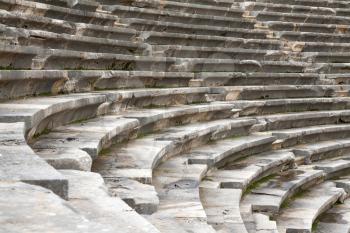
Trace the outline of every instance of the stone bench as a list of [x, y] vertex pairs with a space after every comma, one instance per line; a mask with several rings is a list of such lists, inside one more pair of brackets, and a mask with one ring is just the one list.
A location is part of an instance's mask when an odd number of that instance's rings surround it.
[[14, 182], [19, 181], [35, 185], [39, 185], [51, 190], [62, 198], [66, 199], [68, 194], [68, 181], [58, 172], [54, 168], [47, 164], [44, 160], [37, 156], [27, 144], [25, 138], [24, 139], [25, 126], [23, 122], [17, 122], [15, 123], [0, 123], [1, 130], [0, 131], [0, 161], [1, 167], [0, 180], [2, 184], [14, 184]]
[[96, 232], [103, 230], [108, 227], [112, 228], [112, 232], [116, 232], [121, 231], [127, 233], [147, 233], [159, 233], [159, 230], [132, 209], [118, 197], [110, 195], [104, 182], [102, 177], [98, 174], [89, 172], [70, 170], [58, 170], [69, 180], [68, 204], [77, 212], [88, 221], [94, 222], [98, 227], [99, 225], [104, 226], [94, 231]]
[[329, 140], [346, 138], [350, 136], [350, 125], [346, 124], [336, 124], [334, 125], [324, 125], [305, 127], [291, 129], [272, 131], [269, 133], [279, 139], [277, 143], [283, 148], [293, 146], [299, 144], [315, 142]]
[[111, 12], [111, 14], [117, 15], [120, 18], [137, 18], [144, 19], [161, 21], [166, 22], [185, 23], [197, 25], [206, 25], [226, 27], [239, 28], [247, 28], [254, 29], [254, 22], [243, 18], [236, 18], [220, 16], [214, 16], [206, 14], [202, 14], [199, 12], [193, 13], [175, 12], [171, 10], [166, 10], [162, 9], [160, 10], [126, 6], [120, 5], [109, 5], [101, 7], [104, 11]]
[[[321, 79], [320, 75], [315, 73], [264, 73], [260, 72], [252, 73], [228, 72], [201, 72], [195, 74], [195, 79], [198, 85], [205, 86], [239, 86], [262, 85], [262, 86], [269, 85], [317, 85], [325, 83], [329, 81]], [[338, 80], [337, 76], [334, 76], [329, 82], [335, 82], [335, 80]]]
[[348, 109], [350, 98], [346, 97], [338, 97], [330, 98], [324, 97], [322, 98], [292, 98], [288, 99], [254, 100], [238, 100], [233, 102], [238, 109], [242, 109], [241, 116], [246, 116], [274, 114], [278, 113], [291, 112], [319, 111], [332, 110], [344, 110]]
[[298, 163], [304, 163], [309, 164], [315, 161], [323, 160], [327, 159], [341, 156], [346, 154], [349, 152], [350, 142], [349, 138], [341, 139], [317, 142], [317, 143], [299, 145], [292, 148], [293, 153], [296, 155], [296, 159]]
[[[111, 148], [110, 151], [98, 157], [93, 167], [93, 170], [99, 172], [104, 178], [107, 184], [111, 182], [111, 186], [118, 187], [112, 190], [117, 193], [128, 187], [122, 188], [117, 184], [125, 179], [136, 180], [143, 183], [156, 185], [153, 181], [152, 171], [163, 161], [167, 161], [169, 158], [206, 143], [210, 140], [216, 140], [229, 137], [233, 135], [239, 135], [246, 132], [245, 130], [255, 122], [250, 120], [220, 120], [210, 121], [206, 123], [197, 123], [184, 126], [168, 128], [162, 132], [137, 139], [123, 146]], [[132, 201], [129, 199], [137, 199], [141, 192], [142, 194], [142, 189], [135, 189], [133, 193], [129, 193], [129, 197], [125, 197], [128, 203], [137, 204], [138, 202], [141, 206], [133, 206], [141, 212], [149, 211], [154, 212], [157, 208], [157, 203], [154, 198], [145, 199], [154, 203], [142, 203], [139, 201]], [[141, 207], [146, 205], [146, 209]], [[140, 188], [144, 188], [142, 185]]]
[[348, 155], [344, 155], [343, 157], [331, 159], [326, 161], [322, 161], [315, 164], [314, 169], [321, 170], [326, 174], [326, 178], [329, 179], [333, 179], [340, 176], [349, 174], [350, 164], [350, 160]]
[[26, 46], [34, 46], [44, 48], [58, 49], [62, 49], [86, 52], [107, 53], [119, 54], [134, 55], [147, 55], [153, 52], [149, 49], [149, 45], [138, 42], [132, 42], [98, 38], [74, 35], [59, 34], [51, 32], [35, 30], [18, 29], [13, 27], [9, 27], [5, 25], [0, 24], [0, 32], [5, 36], [12, 39], [12, 43], [15, 41], [17, 45]]
[[280, 210], [285, 203], [289, 202], [291, 198], [304, 190], [316, 185], [324, 180], [324, 173], [321, 171], [316, 171], [307, 167], [302, 166], [297, 169], [291, 169], [276, 175], [272, 177], [265, 182], [260, 183], [255, 187], [244, 197], [243, 202], [251, 205], [254, 212], [262, 212], [267, 215], [277, 217]]
[[32, 146], [37, 154], [57, 169], [91, 170], [92, 160], [97, 158], [98, 154], [104, 149], [107, 150], [112, 144], [119, 143], [132, 139], [138, 135], [157, 131], [176, 124], [170, 121], [183, 124], [193, 123], [199, 121], [227, 118], [237, 113], [232, 109], [231, 105], [220, 104], [218, 105], [198, 105], [183, 107], [173, 107], [166, 110], [131, 110], [115, 115], [109, 115], [96, 118], [55, 128], [49, 133], [36, 138]]
[[233, 86], [221, 87], [217, 88], [213, 87], [212, 90], [217, 90], [218, 93], [223, 92], [225, 96], [225, 101], [244, 100], [274, 99], [301, 98], [311, 98], [334, 97], [340, 96], [345, 98], [350, 89], [350, 86], [343, 85], [339, 86], [335, 85], [277, 85], [270, 86]]
[[1, 9], [11, 12], [20, 12], [24, 14], [29, 11], [33, 15], [44, 16], [53, 19], [64, 19], [72, 22], [79, 23], [89, 23], [104, 26], [113, 26], [119, 23], [119, 18], [110, 14], [102, 13], [91, 12], [74, 9], [45, 4], [31, 1], [22, 0], [18, 1], [10, 0], [1, 0]]
[[330, 111], [315, 111], [292, 113], [293, 112], [268, 115], [264, 116], [259, 116], [255, 118], [258, 120], [258, 128], [260, 131], [277, 130], [293, 128], [301, 128], [309, 126], [323, 125], [328, 124], [336, 124], [341, 122], [344, 123], [349, 122], [349, 117], [350, 111], [346, 110]]
[[[335, 0], [330, 2], [326, 0], [320, 0], [322, 1], [314, 0], [293, 0], [288, 3], [291, 5], [296, 5], [316, 7], [321, 7], [340, 8], [346, 8], [350, 5], [349, 4], [347, 1], [343, 1]], [[285, 1], [283, 0], [263, 0], [262, 2], [272, 3], [279, 4], [285, 4]]]
[[317, 217], [321, 214], [326, 211], [334, 205], [338, 200], [342, 201], [345, 196], [345, 191], [340, 188], [336, 188], [334, 183], [330, 182], [326, 182], [314, 187], [307, 192], [303, 193], [303, 195], [290, 203], [287, 207], [283, 209], [281, 213], [277, 218], [277, 227], [280, 232], [312, 232], [312, 226]]
[[54, 1], [50, 0], [35, 0], [35, 2], [38, 2], [52, 5], [69, 8], [82, 10], [85, 11], [95, 11], [99, 9], [100, 5], [100, 4], [94, 1], [88, 0], [81, 0], [77, 1], [63, 0]]
[[0, 73], [0, 100], [7, 100], [26, 96], [49, 95], [56, 95], [60, 93], [65, 93], [84, 92], [111, 89], [130, 88], [185, 87], [190, 86], [191, 81], [194, 77], [194, 74], [189, 72], [164, 72], [122, 71], [96, 70], [2, 70]]

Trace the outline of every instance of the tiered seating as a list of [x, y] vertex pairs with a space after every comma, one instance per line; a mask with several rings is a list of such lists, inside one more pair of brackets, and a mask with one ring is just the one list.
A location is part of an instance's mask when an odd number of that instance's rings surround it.
[[350, 14], [348, 1], [284, 0], [243, 1], [239, 0], [143, 0], [123, 1], [101, 0], [0, 0], [0, 190], [0, 232], [59, 232], [190, 233], [239, 232], [246, 233], [323, 232], [348, 232], [350, 221], [347, 214], [350, 189], [350, 97], [349, 61], [350, 55]]

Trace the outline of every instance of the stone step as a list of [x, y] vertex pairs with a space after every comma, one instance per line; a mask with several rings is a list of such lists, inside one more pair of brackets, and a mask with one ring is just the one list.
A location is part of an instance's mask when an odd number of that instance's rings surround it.
[[350, 111], [346, 110], [330, 111], [314, 111], [293, 113], [293, 112], [261, 116], [255, 117], [258, 121], [258, 126], [257, 126], [260, 131], [265, 131], [286, 129], [293, 128], [300, 128], [310, 126], [323, 125], [330, 124], [345, 123], [350, 122], [348, 118]]
[[259, 72], [253, 73], [225, 72], [201, 72], [195, 74], [195, 78], [201, 86], [239, 86], [260, 85], [264, 86], [277, 85], [317, 85], [327, 83], [331, 84], [339, 82], [339, 84], [345, 84], [345, 80], [348, 80], [344, 77], [343, 79], [337, 78], [340, 76], [332, 76], [329, 81], [321, 78], [319, 74], [313, 73], [261, 73]]
[[[160, 165], [153, 173], [154, 179], [154, 184], [158, 192], [160, 199], [160, 204], [157, 212], [152, 215], [152, 219], [155, 218], [165, 220], [164, 226], [168, 222], [164, 219], [173, 219], [176, 223], [180, 218], [181, 222], [178, 224], [182, 225], [182, 221], [202, 222], [207, 220], [206, 214], [203, 208], [200, 198], [200, 194], [199, 185], [201, 180], [205, 175], [208, 168], [219, 165], [223, 160], [240, 157], [243, 153], [248, 154], [255, 150], [266, 150], [274, 139], [270, 137], [256, 137], [248, 136], [239, 142], [235, 139], [228, 139], [220, 140], [209, 145], [202, 146], [179, 156], [171, 158]], [[197, 226], [193, 226], [191, 229], [193, 233], [198, 231]], [[199, 232], [203, 232], [201, 228]], [[210, 219], [208, 222], [211, 224]], [[173, 222], [168, 223], [173, 224]]]
[[[69, 183], [68, 204], [72, 206], [75, 210], [78, 213], [88, 220], [100, 225], [112, 228], [114, 233], [120, 231], [125, 233], [130, 232], [138, 233], [140, 232], [159, 233], [159, 231], [151, 224], [133, 210], [118, 197], [111, 197], [108, 193], [107, 188], [104, 183], [103, 179], [100, 175], [95, 173], [71, 170], [60, 170], [61, 173], [68, 179]], [[103, 230], [104, 229], [99, 229], [97, 232]]]
[[52, 95], [56, 95], [62, 93], [68, 93], [94, 91], [110, 89], [150, 88], [162, 88], [185, 87], [189, 86], [195, 75], [189, 72], [154, 72], [132, 71], [91, 70], [0, 70], [0, 100], [6, 100], [29, 96]]
[[[158, 133], [139, 138], [127, 144], [110, 148], [110, 150], [98, 157], [93, 167], [93, 170], [100, 173], [105, 179], [107, 184], [112, 181], [114, 187], [121, 188], [116, 185], [118, 180], [131, 179], [148, 184], [152, 184], [152, 172], [162, 161], [166, 161], [171, 157], [184, 152], [190, 149], [204, 144], [211, 140], [216, 140], [234, 135], [240, 135], [243, 133], [247, 134], [247, 129], [255, 122], [254, 120], [226, 119], [224, 120], [217, 120], [204, 123], [196, 123], [185, 126], [172, 127]], [[156, 209], [158, 202], [154, 203], [142, 203], [143, 206], [147, 206], [147, 208], [140, 208], [137, 206], [132, 206], [142, 212], [148, 214]], [[139, 196], [142, 190], [135, 190], [135, 194], [131, 194], [135, 197]], [[137, 203], [142, 204], [138, 201], [132, 201], [128, 197], [128, 203]], [[117, 188], [113, 190], [116, 193], [120, 192]], [[153, 197], [148, 199], [154, 200]]]
[[210, 93], [210, 88], [180, 88], [174, 89], [170, 88], [156, 89], [134, 89], [110, 91], [102, 91], [90, 93], [62, 95], [58, 96], [30, 98], [9, 101], [0, 104], [0, 122], [11, 122], [24, 121], [26, 125], [27, 138], [30, 139], [36, 135], [41, 133], [49, 129], [75, 121], [85, 120], [107, 112], [114, 112], [126, 109], [132, 107], [145, 107], [166, 106], [204, 102], [207, 102], [207, 94]]
[[325, 161], [318, 162], [314, 164], [314, 169], [321, 170], [325, 173], [327, 179], [333, 179], [340, 176], [349, 174], [350, 163], [349, 159], [350, 161], [349, 155], [345, 155], [339, 158], [335, 158]]
[[262, 21], [282, 21], [286, 22], [305, 23], [327, 24], [332, 24], [349, 25], [350, 21], [350, 18], [342, 16], [320, 15], [314, 15], [298, 13], [289, 13], [271, 12], [263, 11], [261, 12], [257, 12], [256, 17], [257, 20]]
[[[191, 3], [205, 5], [210, 5], [222, 7], [230, 7], [234, 4], [232, 1], [226, 0], [215, 1], [211, 0], [172, 0], [167, 2], [177, 2], [185, 4], [186, 3], [190, 4]], [[147, 4], [147, 2], [141, 1], [140, 3], [137, 1], [118, 1], [118, 4], [127, 5], [138, 6], [140, 7], [145, 5], [143, 4]], [[105, 5], [114, 5], [115, 3], [115, 1], [111, 0], [95, 0], [95, 1]], [[156, 2], [152, 4], [157, 4], [157, 2]]]
[[[3, 10], [0, 10], [0, 23], [13, 27], [35, 30], [41, 30], [56, 33], [65, 33], [73, 35], [77, 35], [107, 39], [142, 41], [153, 44], [170, 44], [217, 47], [217, 46], [226, 47], [233, 47], [271, 49], [280, 49], [282, 44], [280, 41], [268, 39], [251, 39], [249, 34], [241, 34], [242, 38], [239, 38], [240, 34], [236, 33], [232, 34], [230, 38], [226, 35], [220, 36], [216, 33], [215, 35], [203, 35], [190, 33], [186, 35], [181, 28], [178, 33], [173, 33], [164, 31], [160, 32], [153, 31], [137, 32], [137, 30], [129, 28], [125, 28], [125, 25], [107, 26], [103, 26], [87, 23], [75, 23], [70, 21], [55, 19], [51, 19], [47, 17], [39, 16], [35, 16], [28, 14], [24, 14], [20, 12], [11, 12]], [[266, 35], [257, 33], [257, 36], [262, 38]], [[244, 37], [248, 37], [248, 39], [244, 39]]]
[[57, 169], [67, 169], [84, 170], [89, 171], [91, 168], [92, 160], [96, 158], [103, 149], [107, 149], [113, 144], [131, 139], [137, 135], [141, 135], [152, 132], [177, 124], [187, 124], [205, 120], [220, 119], [233, 116], [238, 111], [232, 109], [232, 105], [226, 104], [220, 104], [216, 105], [198, 105], [179, 107], [172, 107], [168, 109], [129, 110], [125, 112], [114, 115], [110, 115], [99, 117], [93, 119], [55, 128], [48, 133], [37, 138], [31, 146], [34, 148], [36, 153]]
[[241, 8], [245, 10], [246, 11], [261, 11], [272, 12], [291, 13], [295, 13], [315, 15], [328, 15], [332, 16], [339, 15], [337, 14], [340, 9], [327, 7], [320, 7], [296, 5], [291, 5], [284, 3], [280, 4], [263, 2], [245, 1], [247, 2], [241, 3]]
[[52, 167], [34, 153], [32, 149], [27, 144], [24, 136], [25, 126], [23, 122], [18, 122], [14, 123], [0, 123], [0, 161], [1, 166], [0, 181], [3, 182], [14, 182], [19, 181], [35, 185], [39, 185], [51, 190], [55, 193], [63, 198], [67, 198], [68, 187], [68, 183], [66, 179]]
[[[250, 100], [273, 99], [296, 98], [311, 98], [328, 97], [337, 96], [339, 91], [344, 91], [341, 97], [346, 97], [350, 89], [350, 86], [342, 85], [291, 85], [285, 85], [263, 86], [227, 86], [218, 88], [217, 91], [219, 94], [221, 90], [224, 93], [226, 101], [241, 100]], [[211, 89], [216, 90], [216, 87]]]
[[326, 211], [330, 208], [338, 201], [342, 201], [345, 195], [345, 191], [340, 188], [336, 188], [334, 183], [330, 182], [326, 182], [321, 184], [314, 187], [307, 192], [301, 193], [299, 197], [292, 201], [287, 207], [283, 209], [279, 216], [277, 218], [277, 225], [279, 232], [312, 232], [312, 226], [317, 217], [321, 214]]
[[279, 139], [275, 142], [280, 144], [282, 148], [293, 146], [299, 144], [316, 142], [329, 140], [333, 140], [345, 138], [350, 137], [350, 124], [334, 124], [330, 125], [323, 125], [304, 127], [281, 130], [271, 131], [267, 133]]
[[[130, 28], [135, 29], [139, 31], [154, 31], [158, 32], [179, 33], [216, 36], [247, 38], [254, 39], [266, 39], [267, 37], [268, 31], [255, 29], [232, 27], [213, 26], [209, 25], [199, 25], [183, 23], [167, 22], [160, 21], [154, 20], [149, 20], [137, 18], [129, 18], [127, 19], [120, 19], [119, 21], [124, 25]], [[245, 25], [242, 23], [242, 27]]]
[[323, 160], [340, 156], [349, 153], [350, 141], [347, 137], [343, 139], [341, 139], [317, 142], [317, 143], [299, 145], [292, 148], [293, 152], [296, 156], [297, 163], [304, 163], [309, 164], [315, 161]]
[[[275, 173], [286, 166], [290, 166], [293, 162], [294, 158], [293, 154], [289, 152], [278, 151], [274, 152], [271, 151], [258, 154], [227, 164], [222, 168], [218, 170], [211, 170], [207, 175], [205, 179], [201, 184], [201, 198], [208, 216], [208, 222], [211, 222], [217, 230], [223, 230], [223, 232], [231, 232], [230, 229], [235, 229], [239, 232], [251, 232], [252, 228], [251, 224], [247, 224], [248, 219], [254, 220], [251, 214], [251, 207], [244, 206], [240, 205], [240, 201], [243, 194], [245, 192], [249, 185], [265, 176]], [[234, 201], [229, 201], [232, 197]], [[224, 206], [229, 206], [223, 210]], [[231, 198], [227, 198], [229, 194]]]
[[[197, 14], [206, 15], [221, 16], [235, 18], [240, 18], [243, 14], [245, 12], [237, 7], [223, 7], [210, 5], [200, 4], [192, 2], [164, 1], [156, 0], [152, 1], [143, 0], [135, 2], [131, 1], [128, 2], [129, 6], [131, 2], [135, 6], [139, 6], [143, 8], [159, 9], [172, 11], [190, 14]], [[111, 3], [114, 5], [116, 2]], [[110, 6], [111, 4], [106, 3]]]
[[275, 30], [277, 35], [281, 32], [286, 31], [296, 32], [300, 32], [300, 35], [308, 34], [312, 35], [312, 33], [319, 33], [324, 36], [326, 36], [322, 34], [329, 34], [330, 36], [334, 34], [336, 36], [342, 36], [340, 35], [348, 36], [349, 34], [349, 25], [335, 24], [328, 24], [306, 23], [302, 22], [300, 23], [296, 23], [281, 21], [264, 21], [259, 23], [264, 26], [266, 26], [271, 30]]
[[350, 98], [346, 97], [324, 97], [322, 98], [302, 98], [280, 99], [256, 100], [243, 100], [231, 101], [235, 104], [235, 108], [242, 109], [240, 116], [257, 116], [269, 114], [273, 114], [289, 112], [319, 111], [332, 110], [345, 110], [349, 108]]
[[131, 71], [145, 71], [168, 72], [212, 72], [216, 71], [227, 72], [259, 72], [267, 72], [276, 73], [287, 72], [295, 73], [316, 70], [320, 72], [331, 73], [329, 72], [337, 73], [347, 67], [347, 63], [329, 64], [318, 64], [311, 67], [310, 63], [301, 62], [269, 61], [244, 60], [228, 59], [212, 59], [198, 58], [194, 59], [178, 58], [169, 58], [142, 56], [137, 56], [118, 54], [96, 53], [57, 49], [40, 49], [36, 47], [26, 46], [11, 46], [3, 44], [0, 47], [0, 55], [7, 56], [7, 59], [0, 60], [0, 66], [4, 69], [43, 69], [47, 70], [64, 69], [114, 70]]
[[104, 26], [88, 23], [83, 23], [81, 22], [75, 23], [65, 19], [53, 19], [48, 17], [37, 15], [25, 14], [21, 12], [13, 11], [0, 10], [0, 23], [13, 27], [26, 29], [47, 31], [60, 34], [64, 33], [66, 34], [77, 35], [109, 39], [126, 40], [128, 41], [133, 39], [137, 35], [137, 31], [133, 29], [126, 28], [121, 25], [109, 26]]
[[265, 177], [284, 169], [287, 166], [292, 166], [294, 163], [294, 156], [292, 152], [279, 150], [281, 151], [269, 151], [258, 154], [236, 161], [233, 160], [231, 163], [227, 163], [221, 168], [217, 170], [213, 170], [208, 173], [201, 185], [202, 186], [208, 187], [208, 185], [225, 189], [240, 189], [245, 192], [248, 187], [253, 183]]
[[153, 20], [167, 22], [183, 23], [187, 23], [196, 25], [206, 25], [227, 27], [240, 28], [249, 28], [253, 29], [255, 24], [253, 21], [238, 17], [239, 18], [226, 17], [221, 15], [215, 16], [208, 14], [203, 14], [199, 11], [192, 12], [188, 13], [182, 11], [176, 12], [162, 8], [160, 9], [148, 9], [143, 7], [138, 7], [118, 5], [106, 5], [102, 7], [102, 10], [109, 12], [112, 14], [116, 15], [120, 18], [137, 18], [149, 20]]
[[51, 1], [53, 0], [35, 0], [35, 2], [38, 2], [52, 5], [69, 8], [82, 10], [87, 11], [96, 11], [99, 7], [101, 5], [96, 2], [89, 0], [81, 0], [77, 1], [63, 0]]
[[152, 53], [149, 47], [149, 45], [137, 42], [132, 42], [98, 38], [74, 35], [61, 34], [38, 30], [32, 30], [20, 29], [0, 24], [0, 33], [4, 36], [11, 38], [11, 42], [8, 44], [15, 44], [21, 46], [34, 46], [42, 48], [61, 49], [80, 51], [85, 52], [108, 53], [132, 55], [148, 55]]
[[218, 232], [226, 233], [230, 232], [234, 232], [247, 233], [247, 231], [240, 213], [239, 204], [241, 199], [242, 193], [242, 189], [223, 189], [211, 187], [201, 187], [200, 192], [201, 200], [207, 216], [207, 222], [213, 226]]
[[299, 192], [315, 185], [323, 181], [324, 177], [324, 173], [320, 171], [313, 170], [312, 168], [300, 166], [298, 169], [293, 169], [282, 172], [254, 186], [250, 191], [244, 198], [243, 202], [251, 205], [254, 212], [262, 212], [267, 215], [272, 216], [278, 216], [281, 207], [293, 196]]
[[104, 26], [111, 26], [118, 25], [120, 19], [117, 17], [109, 14], [103, 13], [92, 12], [69, 8], [65, 7], [61, 7], [47, 4], [30, 1], [22, 0], [18, 1], [6, 0], [1, 0], [0, 3], [1, 3], [0, 8], [7, 11], [12, 12], [29, 13], [32, 15], [44, 15], [49, 18], [54, 19], [62, 19], [77, 23], [86, 23], [99, 25]]
[[127, 140], [133, 135], [139, 126], [139, 121], [135, 119], [128, 119], [117, 116], [105, 116], [78, 123], [72, 124], [65, 126], [58, 127], [50, 131], [50, 133], [39, 136], [31, 146], [40, 157], [44, 159], [50, 164], [57, 169], [72, 169], [89, 171], [91, 168], [92, 160], [96, 159], [101, 150], [108, 148], [111, 144]]
[[[293, 0], [289, 2], [290, 5], [303, 6], [320, 7], [339, 8], [344, 8], [346, 9], [349, 5], [348, 1], [342, 1], [336, 0], [332, 1], [322, 0]], [[283, 0], [259, 0], [256, 2], [262, 2], [278, 4], [285, 4], [285, 1]]]
[[254, 49], [260, 49], [277, 50], [282, 48], [283, 44], [281, 41], [270, 39], [258, 39], [250, 38], [250, 36], [236, 33], [231, 35], [222, 35], [218, 34], [214, 35], [205, 35], [190, 33], [183, 33], [182, 31], [176, 32], [166, 32], [146, 31], [140, 33], [139, 38], [144, 40], [144, 42], [155, 45], [171, 45], [173, 44], [185, 46], [212, 47], [237, 48]]
[[315, 231], [317, 233], [348, 233], [350, 230], [350, 221], [349, 214], [348, 214], [350, 210], [350, 200], [346, 199], [341, 205], [336, 205], [334, 206], [319, 217]]
[[[298, 50], [302, 50], [304, 46], [304, 42], [308, 42], [323, 43], [331, 41], [334, 43], [339, 43], [337, 44], [344, 43], [350, 43], [350, 36], [345, 34], [333, 33], [328, 33], [306, 32], [296, 32], [286, 31], [282, 31], [280, 32], [275, 32], [275, 35], [279, 38], [290, 41], [290, 47], [295, 47], [294, 49]], [[293, 41], [297, 41], [297, 43], [293, 43]]]
[[193, 58], [205, 58], [240, 59], [245, 60], [253, 59], [257, 60], [288, 61], [289, 59], [302, 60], [301, 55], [292, 53], [290, 54], [282, 51], [272, 50], [263, 50], [232, 48], [206, 47], [189, 46], [171, 45], [154, 45], [152, 51], [154, 56], [165, 57]]
[[[108, 233], [116, 232], [109, 226], [100, 224], [96, 222], [90, 221], [78, 213], [72, 207], [69, 203], [63, 200], [47, 189], [35, 185], [31, 185], [19, 182], [12, 182], [0, 181], [0, 207], [7, 215], [0, 218], [1, 228], [2, 232], [21, 232], [25, 233], [36, 232], [49, 233], [53, 232], [70, 233], [74, 232], [79, 233], [90, 233], [102, 231]], [[148, 231], [143, 231], [139, 228], [139, 233]], [[132, 231], [124, 231], [128, 233]]]

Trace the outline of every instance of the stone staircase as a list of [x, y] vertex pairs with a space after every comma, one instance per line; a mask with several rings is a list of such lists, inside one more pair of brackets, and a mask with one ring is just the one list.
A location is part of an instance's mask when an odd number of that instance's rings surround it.
[[115, 232], [130, 233], [264, 233], [349, 232], [350, 156], [350, 1], [300, 0], [151, 0], [0, 0], [0, 233], [58, 232], [63, 233]]

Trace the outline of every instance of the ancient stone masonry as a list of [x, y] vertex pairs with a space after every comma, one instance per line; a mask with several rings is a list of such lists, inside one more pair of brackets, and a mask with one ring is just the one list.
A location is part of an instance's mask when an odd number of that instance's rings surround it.
[[0, 0], [0, 233], [260, 233], [349, 233], [350, 227], [350, 0]]

